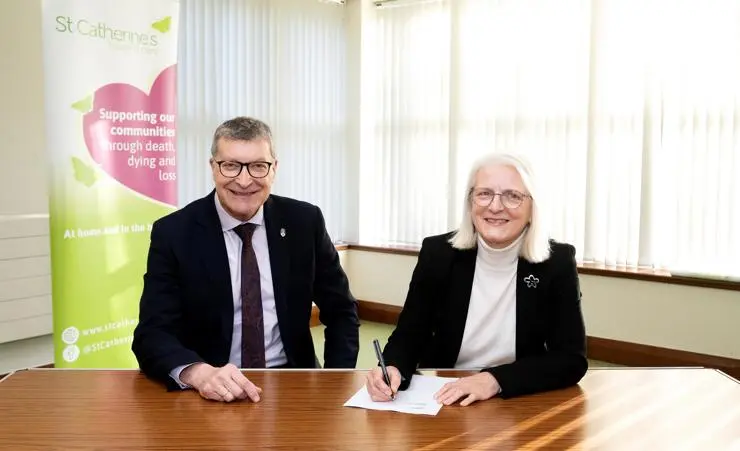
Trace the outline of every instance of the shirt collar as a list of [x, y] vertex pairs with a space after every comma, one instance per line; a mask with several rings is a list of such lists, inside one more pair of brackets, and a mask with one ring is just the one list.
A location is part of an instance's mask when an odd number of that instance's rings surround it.
[[[222, 229], [222, 231], [229, 231], [245, 222], [231, 216], [223, 207], [218, 197], [217, 192], [214, 195], [214, 200], [217, 212]], [[260, 207], [253, 217], [246, 222], [262, 225], [264, 224], [264, 217], [263, 206]]]

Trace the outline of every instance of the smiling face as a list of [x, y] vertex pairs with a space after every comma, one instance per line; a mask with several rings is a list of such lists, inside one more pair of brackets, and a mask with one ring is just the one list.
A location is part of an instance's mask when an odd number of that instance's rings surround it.
[[[269, 197], [277, 168], [277, 162], [272, 157], [268, 142], [263, 139], [259, 139], [247, 141], [241, 140], [231, 140], [220, 138], [217, 143], [217, 151], [210, 162], [217, 194], [221, 204], [228, 213], [235, 218], [244, 221], [250, 220]], [[216, 161], [223, 161], [244, 163], [263, 162], [273, 163], [265, 178], [254, 178], [248, 173], [247, 168], [243, 167], [238, 177], [233, 178], [227, 177], [222, 174]]]
[[[477, 172], [470, 199], [473, 224], [475, 229], [484, 241], [493, 248], [503, 248], [514, 242], [520, 235], [531, 220], [532, 202], [518, 172], [511, 166], [498, 164], [483, 167]], [[513, 207], [518, 201], [522, 202], [517, 207]], [[490, 204], [484, 206], [487, 202], [490, 198]], [[522, 193], [524, 197], [517, 195]]]

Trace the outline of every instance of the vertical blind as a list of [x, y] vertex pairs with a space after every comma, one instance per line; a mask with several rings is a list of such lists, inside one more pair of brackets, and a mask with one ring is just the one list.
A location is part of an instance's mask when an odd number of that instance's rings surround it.
[[374, 26], [376, 41], [373, 58], [377, 72], [370, 79], [373, 85], [375, 112], [368, 116], [374, 118], [373, 146], [363, 156], [363, 173], [374, 182], [363, 187], [360, 209], [360, 238], [364, 243], [385, 242], [417, 243], [424, 236], [446, 227], [447, 202], [449, 103], [449, 20], [440, 4], [431, 3], [408, 8], [380, 9]]
[[639, 266], [721, 277], [740, 277], [740, 239], [732, 232], [740, 227], [740, 2], [725, 0], [560, 0], [440, 0], [378, 10], [375, 19], [377, 67], [371, 79], [378, 96], [375, 115], [375, 143], [368, 168], [377, 179], [366, 206], [361, 206], [361, 222], [373, 225], [361, 230], [360, 240], [419, 243], [424, 236], [453, 229], [460, 217], [467, 173], [473, 161], [483, 154], [500, 151], [523, 153], [533, 162], [546, 192], [546, 214], [554, 238], [576, 244], [580, 260], [616, 265]]
[[341, 238], [347, 222], [343, 215], [348, 200], [345, 196], [347, 155], [346, 148], [347, 91], [346, 87], [346, 31], [342, 5], [303, 0], [183, 0], [181, 4], [181, 29], [178, 68], [178, 184], [181, 206], [206, 194], [214, 187], [208, 161], [212, 136], [215, 129], [224, 120], [241, 115], [257, 117], [270, 125], [273, 131], [279, 166], [273, 192], [311, 202], [322, 208], [330, 235], [335, 239]]
[[[182, 205], [208, 193], [213, 185], [207, 163], [212, 132], [221, 121], [237, 115], [252, 115], [272, 125], [280, 167], [273, 192], [306, 200], [321, 206], [333, 239], [346, 237], [348, 224], [359, 223], [361, 242], [420, 243], [423, 237], [453, 229], [460, 219], [467, 173], [473, 161], [485, 153], [501, 151], [524, 153], [534, 163], [544, 190], [545, 216], [555, 239], [575, 244], [581, 261], [652, 268], [720, 277], [740, 277], [740, 238], [732, 232], [740, 228], [740, 14], [740, 2], [725, 0], [454, 0], [403, 2], [403, 6], [377, 9], [362, 25], [372, 28], [372, 41], [362, 43], [374, 63], [362, 66], [362, 90], [374, 93], [368, 105], [348, 105], [348, 75], [347, 41], [361, 31], [347, 28], [345, 7], [327, 2], [303, 0], [182, 0], [179, 72], [178, 180]], [[350, 179], [357, 149], [347, 149], [348, 117], [358, 116], [369, 122], [361, 126], [371, 131], [372, 144], [362, 146], [360, 180]], [[350, 217], [350, 195], [359, 184], [359, 220]]]

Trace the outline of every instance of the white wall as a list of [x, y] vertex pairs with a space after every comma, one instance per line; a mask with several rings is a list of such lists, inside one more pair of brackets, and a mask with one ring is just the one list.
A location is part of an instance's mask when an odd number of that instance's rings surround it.
[[13, 217], [0, 217], [0, 343], [49, 334], [52, 330], [51, 299], [51, 281], [48, 230], [48, 217], [44, 215], [17, 215]]
[[[740, 358], [740, 328], [737, 323], [740, 318], [740, 292], [734, 291], [711, 289], [590, 275], [581, 275], [582, 303], [588, 336], [598, 337], [733, 358]], [[357, 299], [399, 306], [403, 305], [411, 276], [417, 257], [349, 250], [345, 265], [353, 294]]]
[[733, 358], [740, 359], [740, 328], [737, 323], [740, 318], [740, 292], [617, 278], [583, 275], [581, 281], [584, 314], [589, 335], [599, 337]]
[[51, 310], [47, 198], [44, 120], [41, 21], [41, 2], [37, 0], [1, 0], [0, 5], [0, 120], [0, 343], [35, 336], [51, 333]]
[[0, 6], [0, 100], [0, 215], [47, 213], [44, 123], [41, 17], [40, 0], [1, 0]]

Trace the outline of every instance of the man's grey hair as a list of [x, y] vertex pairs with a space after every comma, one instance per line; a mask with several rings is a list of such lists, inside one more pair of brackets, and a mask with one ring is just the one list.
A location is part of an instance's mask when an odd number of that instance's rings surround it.
[[267, 142], [273, 160], [277, 159], [273, 144], [272, 133], [270, 127], [262, 121], [251, 117], [240, 116], [227, 120], [217, 127], [214, 133], [211, 149], [211, 156], [215, 157], [218, 150], [218, 143], [220, 139], [235, 141], [250, 141], [263, 140]]

